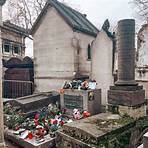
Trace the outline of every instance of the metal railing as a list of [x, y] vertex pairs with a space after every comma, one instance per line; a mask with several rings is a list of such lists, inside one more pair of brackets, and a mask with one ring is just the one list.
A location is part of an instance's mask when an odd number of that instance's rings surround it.
[[33, 94], [34, 89], [34, 85], [33, 82], [29, 81], [25, 81], [11, 80], [3, 80], [3, 86], [2, 84], [3, 88], [3, 98], [16, 98], [26, 96]]

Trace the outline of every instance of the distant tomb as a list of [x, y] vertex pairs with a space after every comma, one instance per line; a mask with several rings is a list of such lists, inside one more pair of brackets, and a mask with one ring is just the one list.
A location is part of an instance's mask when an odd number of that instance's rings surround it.
[[33, 60], [31, 58], [27, 57], [26, 57], [22, 60], [18, 58], [12, 57], [14, 58], [12, 58], [5, 62], [6, 61], [3, 61], [3, 65], [5, 68], [6, 69], [4, 73], [3, 88], [3, 97], [6, 98], [14, 98], [21, 97], [33, 94], [34, 88], [34, 69]]

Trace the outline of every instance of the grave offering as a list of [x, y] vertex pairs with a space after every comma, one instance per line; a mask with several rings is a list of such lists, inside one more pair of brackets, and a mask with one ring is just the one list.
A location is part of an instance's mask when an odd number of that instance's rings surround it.
[[97, 85], [97, 82], [94, 80], [88, 80], [90, 81], [86, 80], [74, 80], [70, 82], [65, 82], [64, 87], [63, 85], [63, 89], [71, 89], [86, 90], [95, 90]]
[[88, 111], [84, 111], [83, 114], [80, 114], [79, 110], [75, 108], [74, 113], [75, 113], [73, 117], [78, 117], [78, 111], [79, 113], [79, 118], [74, 118], [70, 119], [69, 117], [65, 116], [67, 110], [65, 109], [59, 109], [58, 104], [49, 103], [48, 107], [44, 107], [41, 109], [29, 115], [25, 113], [23, 113], [20, 107], [13, 106], [10, 101], [10, 103], [6, 103], [4, 106], [5, 120], [5, 127], [6, 125], [5, 132], [5, 138], [14, 142], [21, 146], [25, 147], [26, 148], [47, 148], [55, 146], [56, 133], [58, 129], [60, 129], [64, 124], [73, 122], [74, 120], [78, 120], [84, 118], [90, 117], [90, 113]]
[[55, 132], [60, 128], [66, 123], [67, 123], [70, 119], [62, 115], [65, 113], [65, 110], [60, 110], [56, 104], [49, 104], [48, 107], [45, 107], [36, 112], [36, 113], [29, 116], [23, 113], [20, 108], [16, 107], [9, 103], [8, 103], [4, 105], [5, 121], [5, 127], [6, 125], [5, 132], [5, 138], [12, 141], [17, 143], [17, 144], [26, 148], [41, 148], [39, 147], [45, 148], [49, 148], [49, 145], [54, 145], [55, 143]]

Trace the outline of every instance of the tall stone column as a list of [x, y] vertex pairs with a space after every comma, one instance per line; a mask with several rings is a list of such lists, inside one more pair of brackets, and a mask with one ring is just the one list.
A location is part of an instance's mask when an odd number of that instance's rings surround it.
[[116, 85], [122, 85], [120, 86], [127, 85], [137, 85], [136, 81], [135, 80], [135, 20], [131, 19], [127, 20], [122, 20], [118, 22], [117, 44], [118, 54], [118, 82], [117, 80]]
[[108, 103], [110, 107], [111, 108], [112, 108], [116, 107], [120, 114], [129, 114], [136, 117], [144, 115], [145, 92], [143, 89], [143, 86], [138, 86], [138, 83], [136, 83], [135, 78], [135, 20], [131, 19], [125, 19], [118, 22], [117, 40], [118, 60], [118, 79], [114, 86], [110, 86], [110, 90], [108, 92]]
[[[3, 115], [3, 107], [2, 92], [2, 43], [1, 32], [1, 28], [0, 31], [0, 148], [5, 148], [4, 135], [4, 130]], [[0, 0], [0, 26], [2, 26], [3, 25], [2, 20], [2, 7], [6, 1], [7, 0]]]

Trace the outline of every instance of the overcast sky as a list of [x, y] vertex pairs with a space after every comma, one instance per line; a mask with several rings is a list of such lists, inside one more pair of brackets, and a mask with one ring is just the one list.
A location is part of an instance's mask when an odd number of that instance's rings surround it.
[[69, 3], [74, 6], [73, 7], [77, 8], [83, 13], [87, 14], [87, 18], [92, 22], [98, 27], [101, 27], [104, 21], [108, 18], [111, 24], [111, 25], [115, 26], [116, 25], [118, 20], [126, 18], [135, 18], [135, 10], [133, 5], [131, 2], [131, 0], [64, 0], [65, 2]]
[[[100, 29], [103, 23], [106, 19], [109, 19], [110, 22], [112, 27], [116, 26], [117, 22], [121, 19], [128, 18], [135, 18], [136, 16], [134, 6], [129, 2], [132, 0], [64, 0], [65, 2], [70, 4], [72, 6], [77, 9], [81, 12], [87, 14], [87, 18], [95, 25]], [[26, 54], [32, 56], [33, 52], [30, 50], [31, 46], [30, 45], [29, 49], [27, 48]], [[138, 24], [141, 22], [137, 21]]]

